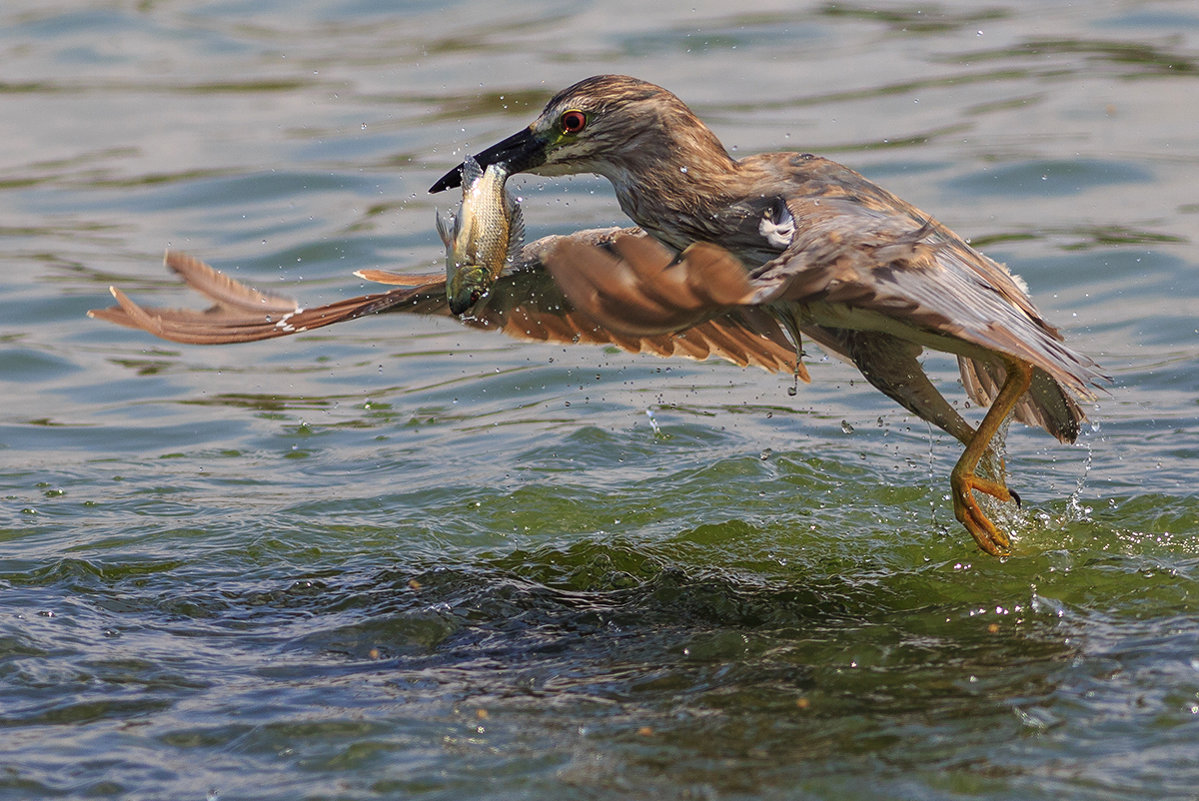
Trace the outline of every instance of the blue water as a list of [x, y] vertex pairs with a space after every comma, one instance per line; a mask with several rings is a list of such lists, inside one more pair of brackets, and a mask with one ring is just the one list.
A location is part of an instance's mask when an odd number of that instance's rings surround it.
[[[702, 799], [1194, 799], [1199, 797], [1199, 496], [1199, 326], [1194, 235], [1199, 211], [1199, 11], [1182, 2], [903, 4], [639, 4], [17, 2], [0, 7], [0, 789], [3, 799], [697, 798]], [[981, 555], [953, 519], [946, 478], [960, 447], [881, 396], [848, 367], [812, 354], [812, 385], [718, 362], [664, 361], [603, 348], [524, 344], [436, 319], [389, 315], [266, 343], [210, 348], [179, 346], [85, 318], [115, 284], [149, 305], [196, 304], [160, 264], [165, 247], [183, 249], [250, 283], [317, 303], [367, 291], [354, 269], [440, 270], [433, 211], [455, 201], [424, 190], [459, 158], [525, 126], [553, 91], [591, 74], [617, 70], [673, 89], [740, 155], [783, 148], [818, 152], [848, 164], [939, 218], [1024, 277], [1043, 313], [1115, 378], [1077, 446], [1016, 426], [1007, 437], [1008, 466], [1025, 508], [1004, 513], [1017, 547], [1006, 561]], [[625, 222], [604, 180], [515, 178], [531, 237]], [[943, 389], [961, 399], [949, 360], [930, 357]]]

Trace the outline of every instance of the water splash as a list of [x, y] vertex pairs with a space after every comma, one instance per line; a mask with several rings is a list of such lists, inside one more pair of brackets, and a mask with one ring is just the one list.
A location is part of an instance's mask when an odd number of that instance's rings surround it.
[[[1085, 448], [1086, 454], [1082, 464], [1082, 471], [1067, 502], [1066, 509], [1066, 522], [1089, 522], [1094, 508], [1081, 502], [1082, 493], [1094, 459], [1094, 450], [1090, 443], [1084, 436], [1079, 438], [1079, 444]], [[1086, 435], [1099, 432], [1099, 425], [1092, 422]]]
[[659, 425], [655, 417], [654, 411], [652, 407], [647, 407], [645, 411], [648, 418], [655, 437], [659, 437], [663, 436]]
[[[928, 434], [928, 479], [931, 484], [937, 480], [936, 469], [935, 438], [935, 432], [931, 423], [925, 421]], [[931, 528], [944, 534], [948, 533], [948, 528], [938, 521], [937, 512], [939, 505], [937, 494], [932, 494], [929, 501], [931, 516]], [[943, 496], [940, 501], [952, 500], [950, 495]]]

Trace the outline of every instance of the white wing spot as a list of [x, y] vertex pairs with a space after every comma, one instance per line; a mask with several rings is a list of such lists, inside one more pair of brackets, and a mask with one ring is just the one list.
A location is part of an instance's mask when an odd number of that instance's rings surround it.
[[770, 246], [783, 250], [790, 246], [795, 233], [795, 221], [785, 204], [780, 200], [764, 213], [759, 225], [759, 232], [766, 240]]
[[[284, 315], [280, 320], [275, 323], [275, 326], [286, 333], [294, 333], [297, 329], [288, 322], [293, 316], [304, 311], [303, 307], [297, 307], [295, 310]], [[298, 330], [304, 331], [302, 330], [306, 330], [302, 328]]]

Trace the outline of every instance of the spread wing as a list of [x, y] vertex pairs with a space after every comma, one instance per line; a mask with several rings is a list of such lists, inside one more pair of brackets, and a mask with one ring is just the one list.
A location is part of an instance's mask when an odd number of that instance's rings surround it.
[[[742, 366], [754, 365], [772, 371], [791, 371], [808, 381], [807, 373], [797, 361], [796, 349], [767, 308], [739, 308], [669, 333], [633, 333], [609, 328], [571, 304], [542, 264], [546, 252], [564, 240], [593, 248], [609, 247], [621, 229], [582, 231], [567, 237], [548, 237], [525, 246], [515, 264], [505, 269], [490, 292], [462, 321], [471, 327], [499, 330], [518, 339], [576, 344], [610, 344], [629, 351], [703, 359], [715, 355]], [[444, 274], [406, 275], [374, 270], [361, 271], [359, 275], [397, 288], [306, 309], [289, 298], [257, 291], [182, 253], [168, 252], [164, 263], [188, 285], [215, 304], [206, 310], [142, 307], [117, 288], [110, 289], [118, 305], [88, 312], [91, 317], [149, 332], [163, 339], [189, 344], [219, 344], [261, 340], [289, 335], [372, 314], [402, 312], [449, 316]], [[635, 229], [625, 229], [624, 235], [645, 238]]]
[[[310, 309], [303, 308], [295, 301], [279, 295], [263, 293], [237, 281], [186, 254], [168, 251], [163, 262], [188, 285], [215, 304], [205, 310], [173, 309], [140, 306], [119, 289], [110, 287], [118, 306], [88, 311], [89, 317], [147, 331], [161, 338], [187, 344], [220, 344], [254, 341], [284, 336], [379, 312], [401, 308], [411, 311], [434, 313], [438, 310], [438, 298], [444, 302], [444, 277], [439, 297], [436, 284], [415, 281], [413, 286], [357, 297]], [[432, 279], [436, 276], [413, 276]]]
[[[804, 214], [808, 222], [781, 256], [761, 267], [752, 276], [756, 289], [752, 303], [786, 302], [837, 304], [873, 313], [928, 338], [943, 337], [1030, 363], [1080, 395], [1091, 397], [1090, 387], [1104, 379], [1094, 362], [1064, 345], [1060, 333], [1042, 318], [1020, 286], [1007, 271], [932, 222], [914, 226], [908, 219], [876, 214], [848, 202], [825, 201], [819, 215]], [[945, 347], [948, 351], [961, 354], [963, 348]]]
[[851, 202], [827, 199], [806, 209], [804, 200], [788, 204], [797, 220], [804, 219], [789, 247], [777, 258], [749, 273], [737, 258], [717, 245], [697, 242], [677, 257], [652, 243], [616, 241], [608, 252], [564, 241], [549, 256], [546, 264], [576, 306], [615, 331], [660, 331], [692, 325], [734, 308], [771, 307], [779, 317], [797, 315], [795, 327], [856, 364], [871, 382], [911, 410], [963, 439], [970, 431], [924, 376], [916, 357], [923, 346], [958, 354], [966, 389], [978, 403], [990, 404], [1003, 381], [1005, 356], [1034, 365], [1033, 385], [1016, 409], [1017, 418], [1071, 441], [1085, 416], [1070, 394], [1092, 398], [1091, 387], [1106, 379], [1091, 360], [1065, 346], [1059, 333], [1042, 319], [1022, 289], [1004, 268], [982, 256], [935, 223], [915, 224], [909, 219], [885, 215]]
[[1072, 396], [1094, 398], [1093, 388], [1108, 380], [1092, 360], [1065, 345], [1060, 332], [1041, 317], [1021, 284], [1006, 269], [969, 247], [951, 232], [931, 220], [918, 226], [908, 219], [881, 214], [852, 203], [834, 200], [824, 202], [816, 213], [797, 204], [796, 211], [809, 221], [786, 252], [754, 273], [754, 282], [760, 286], [754, 301], [838, 304], [873, 313], [899, 327], [884, 332], [957, 354], [964, 387], [974, 401], [987, 406], [995, 399], [1004, 377], [1003, 355], [1033, 365], [1032, 385], [1015, 409], [1016, 417], [1027, 424], [1039, 426], [1060, 439], [1073, 441], [1085, 416]]

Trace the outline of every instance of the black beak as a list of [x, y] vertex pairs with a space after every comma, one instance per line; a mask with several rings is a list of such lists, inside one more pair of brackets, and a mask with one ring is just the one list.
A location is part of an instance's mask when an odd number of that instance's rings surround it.
[[[530, 126], [479, 153], [475, 157], [481, 168], [485, 169], [492, 164], [505, 164], [510, 175], [532, 169], [544, 163], [546, 159], [546, 144]], [[460, 165], [443, 175], [428, 191], [434, 193], [461, 186], [462, 176], [462, 166]]]

